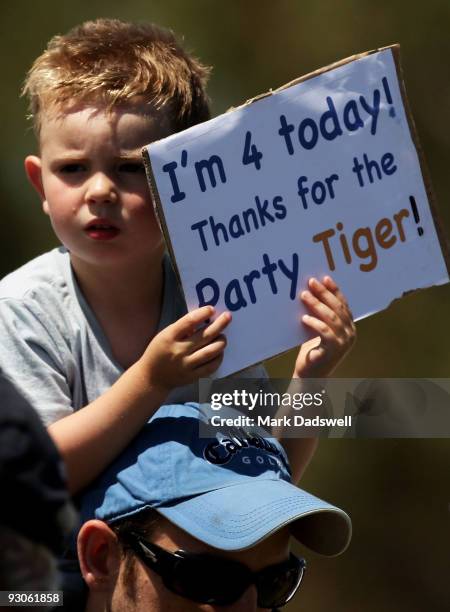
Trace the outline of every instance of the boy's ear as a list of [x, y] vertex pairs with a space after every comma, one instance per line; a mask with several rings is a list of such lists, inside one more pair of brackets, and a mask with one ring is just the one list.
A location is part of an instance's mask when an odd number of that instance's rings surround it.
[[42, 165], [41, 160], [38, 156], [30, 155], [26, 157], [24, 162], [26, 174], [30, 182], [33, 186], [39, 195], [41, 200], [44, 212], [48, 215], [48, 204], [45, 197], [45, 193], [43, 188], [42, 177]]
[[79, 532], [77, 542], [78, 556], [82, 575], [90, 591], [110, 591], [116, 580], [118, 575], [122, 558], [121, 549], [117, 537], [107, 524], [102, 521], [96, 520], [90, 520], [83, 524]]

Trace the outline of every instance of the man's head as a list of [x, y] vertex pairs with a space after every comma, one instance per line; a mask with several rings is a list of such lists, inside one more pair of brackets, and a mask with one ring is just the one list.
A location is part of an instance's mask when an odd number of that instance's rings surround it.
[[106, 609], [116, 612], [193, 612], [219, 610], [247, 612], [272, 608], [258, 606], [258, 596], [265, 597], [268, 604], [274, 596], [294, 590], [303, 573], [303, 560], [289, 559], [289, 531], [286, 527], [249, 549], [237, 551], [225, 551], [209, 546], [173, 524], [155, 511], [149, 510], [140, 513], [134, 517], [109, 525], [102, 521], [89, 521], [84, 524], [77, 539], [81, 569], [90, 593], [86, 612], [96, 612]]
[[303, 562], [289, 554], [289, 539], [291, 535], [316, 552], [331, 555], [342, 553], [349, 541], [351, 529], [349, 517], [342, 511], [292, 485], [285, 453], [276, 441], [263, 439], [249, 432], [235, 436], [225, 433], [206, 439], [199, 438], [199, 421], [207, 418], [206, 408], [193, 404], [180, 406], [163, 406], [119, 459], [106, 472], [85, 497], [82, 512], [85, 521], [80, 531], [78, 545], [81, 568], [90, 592], [87, 610], [135, 610], [187, 612], [220, 610], [245, 611], [270, 609], [281, 605], [294, 593], [303, 573]]
[[0, 485], [4, 494], [0, 506], [0, 584], [2, 589], [11, 591], [30, 590], [51, 590], [59, 587], [55, 555], [62, 552], [65, 540], [76, 523], [75, 512], [69, 500], [62, 461], [55, 446], [33, 408], [7, 377], [0, 371]]

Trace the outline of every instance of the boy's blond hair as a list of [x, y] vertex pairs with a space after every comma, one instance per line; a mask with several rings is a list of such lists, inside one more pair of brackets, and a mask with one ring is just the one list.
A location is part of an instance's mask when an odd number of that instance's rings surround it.
[[155, 108], [168, 110], [174, 131], [179, 131], [210, 118], [209, 107], [204, 87], [210, 70], [182, 49], [171, 31], [149, 24], [132, 24], [113, 19], [99, 19], [86, 22], [73, 28], [65, 35], [54, 36], [49, 42], [47, 48], [34, 62], [27, 76], [22, 93], [30, 98], [30, 113], [36, 133], [39, 137], [43, 114], [54, 109], [59, 111], [82, 104], [103, 104], [110, 109], [115, 105], [125, 103], [138, 96]]

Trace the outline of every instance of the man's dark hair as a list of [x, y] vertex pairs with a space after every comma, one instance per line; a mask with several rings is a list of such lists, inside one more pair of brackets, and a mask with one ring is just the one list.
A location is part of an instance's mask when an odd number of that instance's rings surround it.
[[161, 522], [161, 518], [156, 510], [149, 508], [129, 517], [124, 518], [114, 522], [109, 525], [117, 536], [121, 545], [125, 563], [123, 576], [126, 592], [128, 597], [133, 600], [136, 598], [135, 583], [135, 565], [134, 561], [135, 557], [131, 549], [127, 543], [127, 534], [131, 532], [135, 533], [147, 539], [151, 539], [152, 536], [158, 528]]

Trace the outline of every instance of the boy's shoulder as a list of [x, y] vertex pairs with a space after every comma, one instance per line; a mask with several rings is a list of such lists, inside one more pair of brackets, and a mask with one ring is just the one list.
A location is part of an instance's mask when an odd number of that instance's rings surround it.
[[43, 254], [30, 261], [0, 280], [0, 338], [2, 342], [12, 338], [32, 336], [41, 342], [48, 341], [61, 347], [69, 346], [75, 329], [84, 323], [81, 310], [77, 305], [69, 253], [62, 246]]
[[39, 256], [28, 262], [3, 278], [0, 282], [0, 300], [9, 299], [23, 301], [37, 297], [38, 294], [45, 294], [48, 296], [53, 293], [66, 290], [70, 271], [70, 260], [69, 253], [62, 247], [54, 249]]

